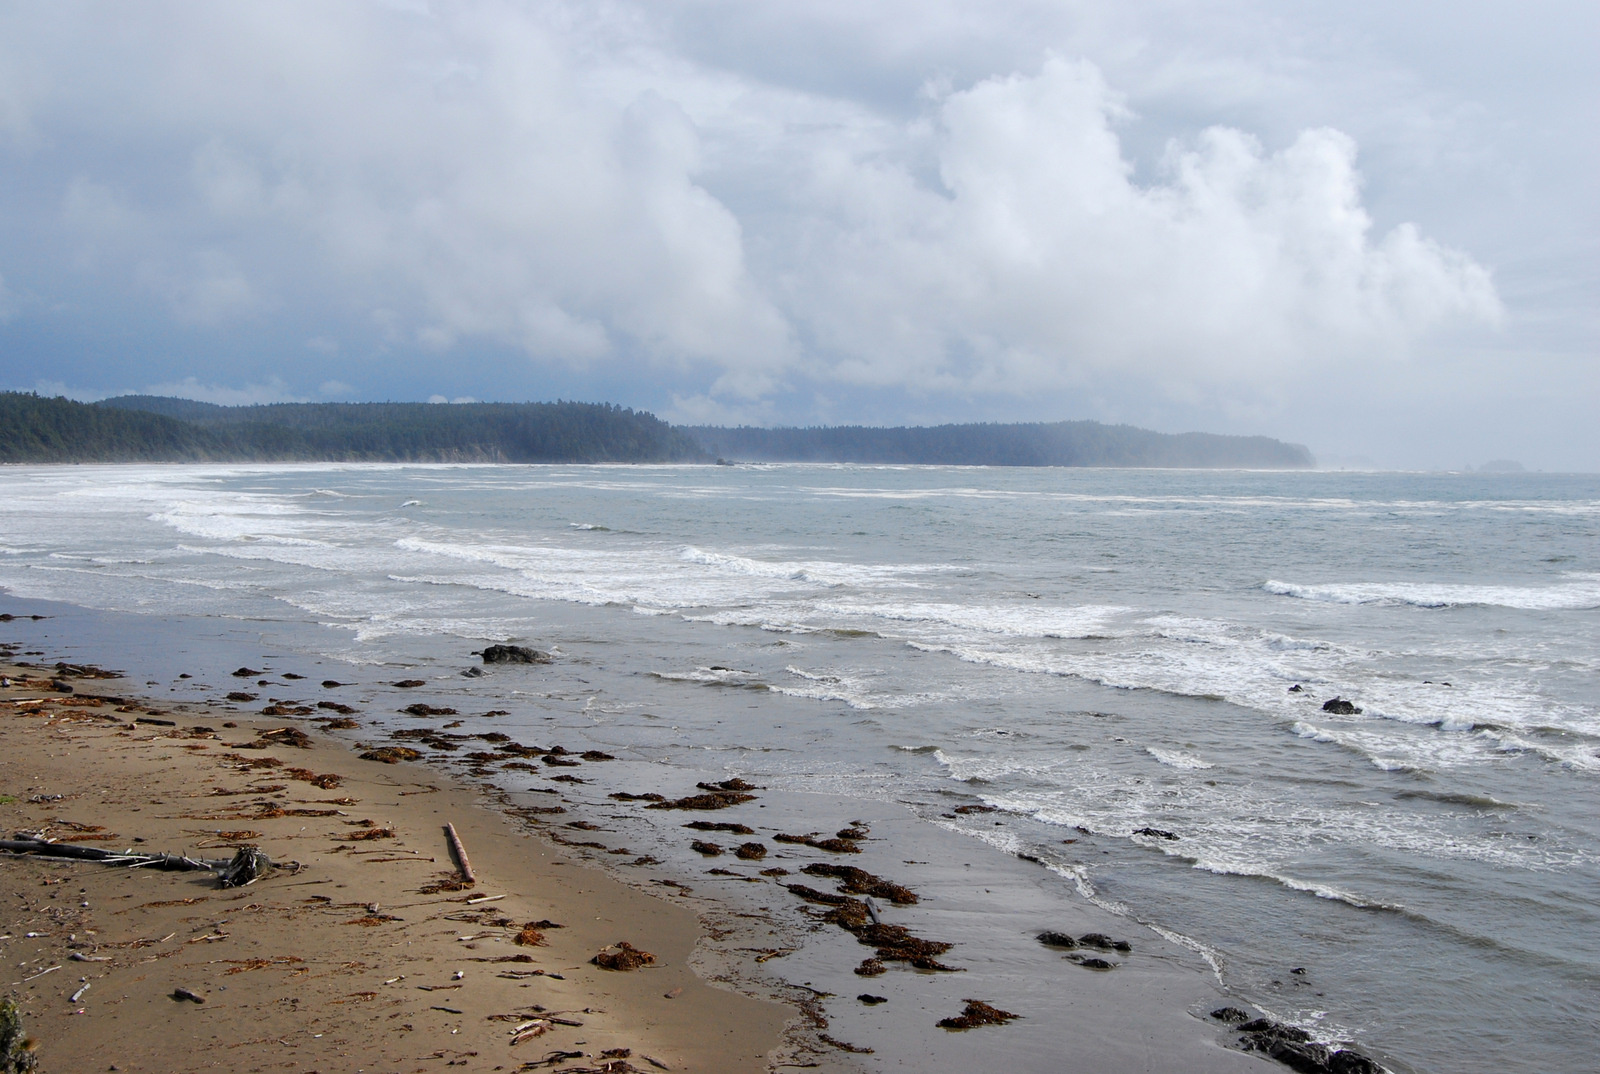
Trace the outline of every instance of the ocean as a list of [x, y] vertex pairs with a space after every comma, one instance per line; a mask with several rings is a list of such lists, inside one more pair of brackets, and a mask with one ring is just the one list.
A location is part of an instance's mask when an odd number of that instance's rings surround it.
[[[1165, 934], [1235, 998], [1328, 1038], [1355, 1039], [1398, 1072], [1590, 1070], [1600, 1006], [1600, 476], [836, 466], [326, 466], [68, 466], [0, 468], [0, 587], [16, 598], [60, 602], [148, 625], [148, 638], [207, 632], [241, 652], [270, 652], [379, 689], [401, 666], [436, 669], [468, 707], [508, 709], [497, 731], [568, 732], [627, 761], [631, 778], [681, 786], [677, 773], [744, 778], [782, 791], [898, 805], [987, 861], [1027, 862], [1041, 899], [1093, 904]], [[486, 641], [511, 641], [554, 652], [547, 668], [462, 676]], [[176, 697], [215, 698], [226, 682], [178, 679], [176, 647], [146, 643], [140, 668]]]

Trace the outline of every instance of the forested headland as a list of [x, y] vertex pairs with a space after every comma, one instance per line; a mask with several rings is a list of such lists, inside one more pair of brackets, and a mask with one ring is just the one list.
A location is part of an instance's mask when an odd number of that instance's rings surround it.
[[610, 405], [568, 402], [439, 404], [417, 403], [294, 403], [231, 407], [163, 397], [127, 396], [89, 404], [17, 393], [0, 394], [0, 462], [216, 461], [580, 462], [582, 463], [703, 461], [705, 454], [694, 439], [651, 414]]
[[319, 461], [570, 463], [637, 463], [746, 461], [1019, 466], [1305, 468], [1314, 464], [1307, 448], [1260, 436], [1225, 436], [1203, 433], [1164, 434], [1130, 426], [1092, 422], [945, 425], [934, 427], [675, 427], [646, 412], [593, 403], [291, 403], [231, 407], [156, 396], [125, 396], [90, 404], [24, 393], [0, 392], [0, 462]]

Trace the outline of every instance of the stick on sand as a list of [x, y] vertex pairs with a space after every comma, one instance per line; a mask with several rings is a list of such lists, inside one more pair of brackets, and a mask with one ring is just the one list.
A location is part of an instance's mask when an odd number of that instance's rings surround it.
[[444, 828], [449, 843], [449, 847], [459, 869], [463, 882], [467, 884], [476, 884], [476, 877], [464, 847], [452, 823], [447, 823]]

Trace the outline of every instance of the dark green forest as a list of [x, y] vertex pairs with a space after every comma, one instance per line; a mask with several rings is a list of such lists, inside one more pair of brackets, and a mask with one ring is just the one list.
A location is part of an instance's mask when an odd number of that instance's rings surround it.
[[678, 428], [644, 412], [606, 404], [572, 403], [292, 403], [230, 407], [167, 397], [125, 396], [91, 404], [8, 391], [0, 394], [0, 462], [301, 461], [478, 462], [541, 463], [784, 461], [1019, 466], [1302, 468], [1313, 465], [1308, 449], [1264, 437], [1222, 436], [1202, 433], [1164, 434], [1124, 425], [1110, 426], [1091, 421], [1021, 424], [972, 424], [931, 427]]
[[703, 460], [704, 453], [693, 439], [652, 415], [610, 405], [563, 402], [446, 404], [409, 403], [293, 404], [229, 407], [159, 397], [127, 396], [91, 404], [12, 393], [0, 394], [0, 462], [114, 461], [257, 461], [662, 462]]

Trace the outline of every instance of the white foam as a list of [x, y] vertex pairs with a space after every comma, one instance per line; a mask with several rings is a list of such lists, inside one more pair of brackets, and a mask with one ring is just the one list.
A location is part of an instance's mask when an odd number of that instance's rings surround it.
[[1304, 585], [1272, 580], [1263, 583], [1262, 589], [1272, 594], [1308, 600], [1343, 604], [1410, 605], [1428, 608], [1443, 608], [1463, 606], [1495, 606], [1523, 610], [1583, 610], [1600, 608], [1600, 579], [1569, 575], [1569, 581], [1545, 586], [1476, 585], [1414, 582], [1386, 582]]
[[1190, 753], [1180, 750], [1163, 748], [1152, 746], [1147, 746], [1146, 751], [1159, 762], [1170, 767], [1187, 770], [1195, 770], [1212, 769], [1214, 765]]

